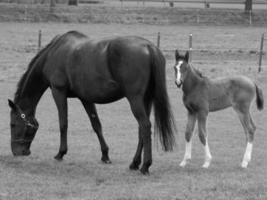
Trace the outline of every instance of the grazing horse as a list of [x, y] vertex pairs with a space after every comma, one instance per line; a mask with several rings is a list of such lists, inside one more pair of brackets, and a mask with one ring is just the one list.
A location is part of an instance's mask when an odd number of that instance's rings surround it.
[[165, 67], [165, 58], [159, 49], [149, 41], [139, 37], [131, 37], [133, 36], [111, 38], [98, 41], [89, 40], [87, 36], [77, 31], [71, 31], [56, 37], [31, 60], [27, 70], [19, 81], [15, 95], [14, 101], [9, 100], [9, 105], [11, 108], [11, 148], [14, 155], [30, 155], [30, 146], [38, 128], [38, 123], [35, 117], [36, 107], [43, 93], [50, 87], [58, 112], [60, 131], [60, 143], [59, 152], [54, 158], [61, 161], [67, 152], [67, 129], [68, 125], [67, 112], [67, 98], [72, 97], [78, 98], [81, 102], [85, 109], [100, 143], [102, 154], [101, 160], [105, 163], [110, 163], [108, 152], [108, 147], [103, 136], [102, 131], [101, 124], [96, 110], [95, 103], [110, 103], [126, 97], [130, 104], [131, 110], [139, 125], [139, 140], [136, 152], [129, 169], [135, 170], [139, 169], [143, 152], [143, 164], [140, 170], [143, 174], [149, 173], [149, 168], [152, 163], [151, 136], [151, 123], [149, 118], [152, 106], [154, 107], [155, 123], [155, 131], [165, 151], [172, 150], [174, 143], [174, 134], [175, 128], [173, 116], [171, 112], [166, 86]]
[[205, 161], [202, 167], [204, 168], [208, 168], [212, 158], [208, 143], [208, 135], [206, 129], [206, 125], [207, 117], [209, 112], [216, 111], [231, 107], [236, 111], [238, 115], [245, 132], [247, 144], [241, 167], [246, 168], [251, 159], [252, 150], [254, 135], [256, 128], [252, 120], [250, 113], [250, 105], [256, 94], [256, 102], [258, 110], [262, 110], [264, 106], [264, 101], [261, 89], [253, 82], [248, 78], [244, 76], [234, 76], [212, 79], [205, 77], [196, 69], [191, 66], [188, 61], [190, 53], [186, 52], [185, 56], [181, 56], [176, 49], [175, 56], [176, 62], [174, 67], [176, 80], [175, 81], [176, 85], [183, 90], [183, 102], [188, 112], [187, 124], [185, 134], [186, 143], [185, 148], [185, 154], [180, 166], [183, 167], [187, 164], [187, 161], [191, 159], [192, 137], [196, 121], [198, 122], [198, 128], [200, 141], [204, 145], [205, 155]]

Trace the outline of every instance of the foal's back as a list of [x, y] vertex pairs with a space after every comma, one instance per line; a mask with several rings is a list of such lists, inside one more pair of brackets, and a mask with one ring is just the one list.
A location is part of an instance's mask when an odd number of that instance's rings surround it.
[[255, 95], [255, 85], [253, 81], [248, 78], [244, 76], [232, 76], [228, 77], [224, 77], [212, 79], [208, 79], [207, 82], [208, 93], [209, 99], [209, 111], [214, 111], [223, 109], [232, 106], [234, 107], [241, 104], [246, 104], [250, 105], [250, 104], [253, 99]]

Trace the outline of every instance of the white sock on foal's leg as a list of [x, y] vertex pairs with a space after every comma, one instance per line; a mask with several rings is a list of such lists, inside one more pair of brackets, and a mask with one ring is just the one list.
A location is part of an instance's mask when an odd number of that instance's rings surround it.
[[205, 154], [205, 161], [203, 165], [201, 166], [204, 168], [208, 168], [210, 165], [212, 158], [209, 147], [207, 137], [206, 140], [206, 145], [204, 146]]
[[244, 155], [243, 160], [241, 164], [242, 169], [243, 168], [247, 168], [249, 161], [250, 163], [251, 157], [253, 146], [253, 144], [249, 142], [247, 144], [246, 150]]
[[188, 163], [186, 162], [191, 159], [192, 147], [192, 137], [191, 139], [188, 143], [187, 141], [185, 147], [185, 152], [184, 157], [181, 163], [180, 162], [180, 167], [186, 167], [184, 166]]

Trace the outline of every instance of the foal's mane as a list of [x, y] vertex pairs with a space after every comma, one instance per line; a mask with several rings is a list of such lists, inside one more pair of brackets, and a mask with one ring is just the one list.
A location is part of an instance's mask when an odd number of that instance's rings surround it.
[[190, 66], [193, 70], [200, 78], [204, 78], [205, 77], [200, 70], [196, 68], [194, 66], [193, 67], [191, 63]]

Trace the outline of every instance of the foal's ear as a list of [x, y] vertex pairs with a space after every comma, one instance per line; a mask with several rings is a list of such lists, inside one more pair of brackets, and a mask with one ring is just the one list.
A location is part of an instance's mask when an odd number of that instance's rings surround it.
[[186, 53], [184, 57], [185, 60], [188, 64], [189, 58], [189, 51], [186, 51]]
[[175, 53], [175, 57], [176, 61], [178, 61], [180, 57], [178, 50], [176, 48]]
[[17, 106], [16, 105], [12, 100], [8, 99], [8, 101], [9, 107], [15, 111], [17, 110]]

